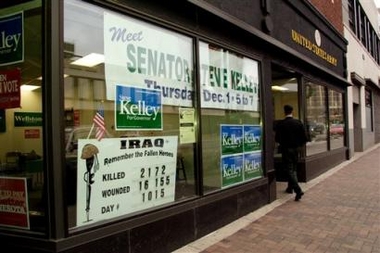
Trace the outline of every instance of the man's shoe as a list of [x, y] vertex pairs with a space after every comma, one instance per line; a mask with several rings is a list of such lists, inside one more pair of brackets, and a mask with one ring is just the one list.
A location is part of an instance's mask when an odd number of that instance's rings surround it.
[[295, 201], [299, 201], [302, 197], [304, 194], [304, 192], [299, 192], [301, 193], [297, 193], [295, 199]]
[[285, 192], [291, 194], [293, 193], [293, 190], [288, 188], [286, 188]]

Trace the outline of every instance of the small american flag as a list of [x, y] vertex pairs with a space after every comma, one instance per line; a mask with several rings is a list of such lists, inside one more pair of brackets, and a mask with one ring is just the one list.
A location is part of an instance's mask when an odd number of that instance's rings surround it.
[[106, 131], [104, 117], [104, 110], [105, 109], [101, 108], [99, 109], [98, 109], [93, 119], [93, 123], [95, 124], [96, 128], [95, 136], [99, 142], [104, 136]]

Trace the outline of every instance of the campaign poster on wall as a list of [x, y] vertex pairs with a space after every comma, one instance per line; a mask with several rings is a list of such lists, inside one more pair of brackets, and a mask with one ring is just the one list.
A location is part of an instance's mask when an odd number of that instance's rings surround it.
[[82, 226], [102, 220], [113, 218], [172, 202], [175, 198], [176, 161], [178, 140], [177, 136], [163, 136], [158, 137], [106, 138], [99, 141], [95, 139], [82, 139], [78, 140], [77, 177], [77, 226]]
[[116, 85], [115, 116], [115, 120], [116, 130], [162, 130], [162, 112], [161, 91], [144, 89], [140, 88], [118, 85]]
[[43, 124], [43, 114], [40, 112], [14, 112], [14, 126], [17, 127], [35, 127], [42, 126]]
[[21, 101], [20, 103], [21, 98], [20, 94], [21, 78], [21, 73], [20, 69], [16, 68], [16, 69], [0, 71], [0, 109], [19, 108]]
[[193, 85], [193, 42], [191, 38], [132, 18], [105, 12], [104, 15], [104, 49], [105, 65], [106, 95], [108, 100], [115, 100], [115, 85], [120, 84], [124, 84], [141, 88], [161, 91], [164, 105], [170, 105], [191, 107], [193, 103], [194, 92]]
[[18, 63], [24, 61], [24, 16], [23, 11], [0, 17], [0, 66], [3, 66]]
[[28, 229], [30, 228], [29, 219], [28, 201], [27, 186], [26, 178], [6, 177], [0, 177], [0, 226], [14, 227], [17, 228]]
[[222, 187], [228, 187], [238, 183], [262, 177], [263, 175], [262, 163], [261, 142], [262, 136], [261, 125], [237, 125], [221, 124], [220, 129], [221, 157], [221, 183]]

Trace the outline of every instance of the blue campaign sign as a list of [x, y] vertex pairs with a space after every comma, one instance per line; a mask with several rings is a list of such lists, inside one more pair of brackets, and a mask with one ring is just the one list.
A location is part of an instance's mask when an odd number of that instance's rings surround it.
[[0, 17], [0, 66], [8, 65], [24, 61], [24, 47], [23, 16], [23, 12], [20, 12], [9, 15]]
[[244, 125], [244, 152], [257, 151], [261, 150], [262, 130], [260, 125]]

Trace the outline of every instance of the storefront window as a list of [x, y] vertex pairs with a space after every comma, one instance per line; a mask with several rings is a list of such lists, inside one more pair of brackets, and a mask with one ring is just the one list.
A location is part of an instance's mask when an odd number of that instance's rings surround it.
[[200, 47], [201, 107], [202, 129], [203, 185], [205, 192], [210, 192], [259, 178], [263, 176], [262, 159], [262, 131], [259, 93], [260, 92], [257, 62], [217, 46], [201, 42]]
[[342, 93], [333, 90], [329, 90], [329, 120], [330, 142], [330, 149], [334, 149], [339, 148], [344, 146], [345, 126], [344, 116], [343, 103], [343, 97]]
[[193, 39], [125, 15], [118, 14], [80, 1], [66, 0], [64, 4], [65, 77], [66, 153], [67, 185], [69, 209], [69, 227], [74, 228], [113, 218], [127, 217], [185, 199], [195, 195], [195, 181], [194, 177], [196, 134], [196, 111], [194, 100]]
[[46, 230], [44, 219], [45, 214], [44, 183], [43, 150], [42, 85], [42, 50], [41, 29], [42, 25], [41, 18], [41, 1], [29, 1], [23, 4], [13, 5], [9, 3], [7, 8], [0, 9], [0, 29], [1, 33], [0, 62], [0, 140], [1, 144], [0, 149], [0, 228], [7, 228], [28, 230], [42, 232]]
[[306, 82], [306, 87], [305, 93], [306, 99], [306, 126], [311, 141], [307, 143], [306, 154], [309, 156], [315, 154], [321, 153], [327, 151], [327, 138], [328, 130], [326, 99], [326, 87], [310, 82]]

